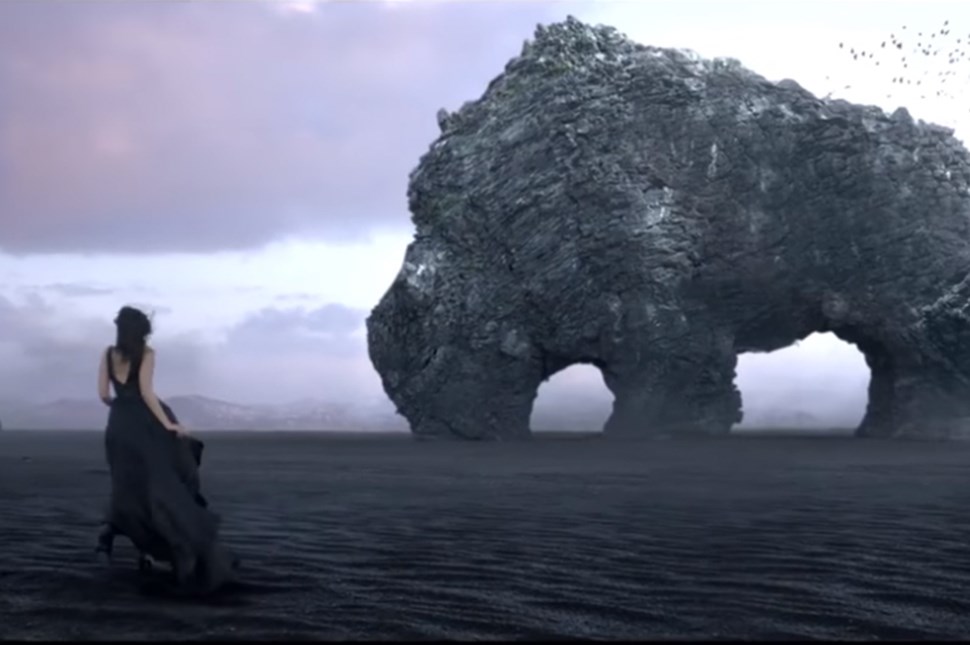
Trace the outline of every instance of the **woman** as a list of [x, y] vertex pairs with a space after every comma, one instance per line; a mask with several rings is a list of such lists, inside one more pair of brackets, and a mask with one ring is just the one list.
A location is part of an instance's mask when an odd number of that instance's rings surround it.
[[126, 535], [144, 557], [170, 562], [178, 585], [183, 590], [210, 592], [230, 581], [235, 565], [233, 558], [218, 542], [218, 517], [208, 510], [198, 490], [197, 458], [201, 453], [201, 443], [192, 444], [170, 410], [157, 397], [153, 388], [155, 353], [146, 343], [152, 331], [150, 319], [142, 312], [132, 307], [122, 307], [115, 320], [117, 330], [116, 343], [102, 354], [98, 385], [100, 398], [110, 407], [105, 437], [106, 454], [111, 476], [111, 493], [106, 531], [100, 537], [100, 549], [110, 553], [113, 534]]
[[[201, 493], [201, 486], [198, 471], [201, 466], [201, 458], [204, 447], [204, 442], [181, 431], [179, 438], [187, 444], [188, 451], [180, 451], [180, 476], [189, 486], [197, 503], [205, 508], [209, 503]], [[99, 537], [96, 551], [104, 554], [110, 559], [112, 555], [114, 540], [118, 533], [117, 529], [106, 519], [104, 523], [105, 527]], [[140, 571], [151, 571], [154, 559], [142, 551], [139, 555], [138, 563]], [[168, 404], [159, 399], [160, 404], [169, 422], [174, 425], [179, 426], [178, 418]], [[102, 397], [103, 402], [110, 407], [113, 400], [109, 397]]]

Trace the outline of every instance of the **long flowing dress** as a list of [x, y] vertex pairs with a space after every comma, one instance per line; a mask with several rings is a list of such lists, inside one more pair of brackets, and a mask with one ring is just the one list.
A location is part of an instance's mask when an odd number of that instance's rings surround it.
[[[111, 491], [107, 521], [113, 532], [126, 536], [140, 552], [157, 560], [171, 562], [179, 589], [195, 592], [212, 592], [233, 579], [236, 560], [219, 541], [219, 517], [209, 509], [199, 490], [198, 468], [202, 443], [168, 431], [151, 411], [141, 396], [139, 381], [140, 361], [132, 362], [126, 382], [119, 381], [114, 373], [109, 350], [107, 359], [109, 379], [116, 393], [110, 405], [105, 435], [105, 449], [111, 477]], [[165, 411], [174, 417], [169, 408]]]

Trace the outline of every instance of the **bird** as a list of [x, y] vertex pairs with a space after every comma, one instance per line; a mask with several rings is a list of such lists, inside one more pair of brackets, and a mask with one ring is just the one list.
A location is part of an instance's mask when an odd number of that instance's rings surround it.
[[[920, 99], [935, 97], [948, 100], [960, 100], [961, 91], [970, 89], [970, 33], [959, 35], [949, 19], [938, 21], [936, 29], [916, 29], [917, 39], [906, 41], [903, 36], [910, 34], [908, 25], [902, 25], [886, 37], [877, 39], [871, 45], [844, 41], [838, 41], [838, 48], [851, 55], [851, 66], [871, 65], [876, 74], [881, 74], [883, 70], [887, 70], [883, 79], [893, 86], [919, 87], [922, 91], [919, 95]], [[893, 47], [898, 58], [894, 60], [875, 55], [881, 50], [885, 52], [888, 47]], [[894, 91], [887, 91], [886, 99], [904, 99]], [[826, 77], [826, 81], [834, 83], [834, 78]], [[910, 100], [915, 99], [917, 95], [910, 95]], [[851, 89], [848, 84], [842, 89]]]

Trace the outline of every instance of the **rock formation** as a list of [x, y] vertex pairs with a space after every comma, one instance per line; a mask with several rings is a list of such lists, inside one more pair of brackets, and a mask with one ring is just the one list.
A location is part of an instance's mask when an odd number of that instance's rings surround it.
[[733, 382], [738, 353], [781, 349], [814, 332], [830, 331], [861, 349], [872, 371], [868, 407], [859, 436], [947, 436], [960, 429], [970, 410], [970, 280], [970, 156], [949, 129], [914, 121], [903, 108], [889, 116], [878, 108], [816, 98], [793, 81], [770, 82], [731, 60], [704, 60], [689, 52], [637, 45], [609, 27], [591, 27], [571, 18], [538, 30], [478, 100], [438, 116], [441, 132], [410, 177], [409, 201], [416, 232], [398, 277], [368, 319], [369, 351], [386, 391], [417, 435], [492, 439], [527, 438], [533, 400], [542, 381], [574, 363], [597, 365], [615, 399], [606, 434], [725, 433], [742, 418], [740, 396]]

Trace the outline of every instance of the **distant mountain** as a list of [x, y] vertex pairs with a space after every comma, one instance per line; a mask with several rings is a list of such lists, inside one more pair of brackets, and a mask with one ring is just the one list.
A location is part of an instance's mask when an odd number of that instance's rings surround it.
[[[206, 430], [295, 430], [382, 431], [408, 431], [407, 421], [395, 412], [393, 405], [383, 396], [350, 400], [343, 402], [327, 402], [308, 399], [277, 405], [254, 405], [234, 403], [197, 395], [167, 397], [166, 401], [189, 429]], [[0, 417], [4, 429], [36, 429], [67, 430], [104, 428], [108, 409], [96, 399], [61, 399], [43, 404], [17, 405], [8, 402], [0, 404]], [[532, 418], [532, 428], [537, 431], [599, 431], [610, 414], [612, 403], [608, 398], [577, 393], [569, 397], [542, 398], [537, 401]], [[857, 424], [859, 414], [855, 406], [832, 404], [817, 413], [783, 405], [770, 409], [746, 410], [741, 429], [782, 429], [849, 427]]]
[[104, 427], [108, 409], [97, 400], [60, 399], [49, 403], [20, 406], [12, 406], [0, 411], [4, 413], [5, 427], [9, 429], [95, 429]]
[[[198, 430], [326, 430], [357, 431], [408, 431], [407, 421], [395, 412], [393, 405], [384, 397], [367, 398], [340, 402], [325, 402], [308, 399], [277, 405], [252, 405], [236, 403], [198, 395], [165, 397], [185, 427]], [[108, 409], [96, 399], [61, 399], [43, 404], [17, 405], [7, 402], [0, 407], [4, 428], [57, 430], [100, 429], [105, 426]], [[599, 431], [609, 414], [611, 404], [607, 401], [591, 400], [578, 397], [571, 401], [544, 401], [537, 405], [533, 418], [534, 430], [568, 430]]]
[[220, 430], [250, 430], [263, 429], [286, 430], [327, 430], [372, 431], [406, 430], [407, 425], [403, 418], [396, 415], [390, 403], [379, 405], [363, 401], [353, 401], [342, 403], [307, 401], [278, 405], [243, 405], [200, 396], [176, 396], [166, 400], [182, 421], [189, 428]]
[[[303, 401], [281, 405], [243, 405], [201, 396], [191, 395], [169, 397], [165, 399], [186, 427], [199, 430], [317, 430], [382, 431], [407, 430], [407, 424], [387, 401], [353, 401], [345, 403], [330, 403], [315, 401]], [[107, 418], [107, 408], [97, 400], [60, 399], [56, 401], [37, 405], [12, 406], [0, 411], [3, 415], [4, 426], [9, 429], [33, 429], [66, 430], [103, 428]]]

